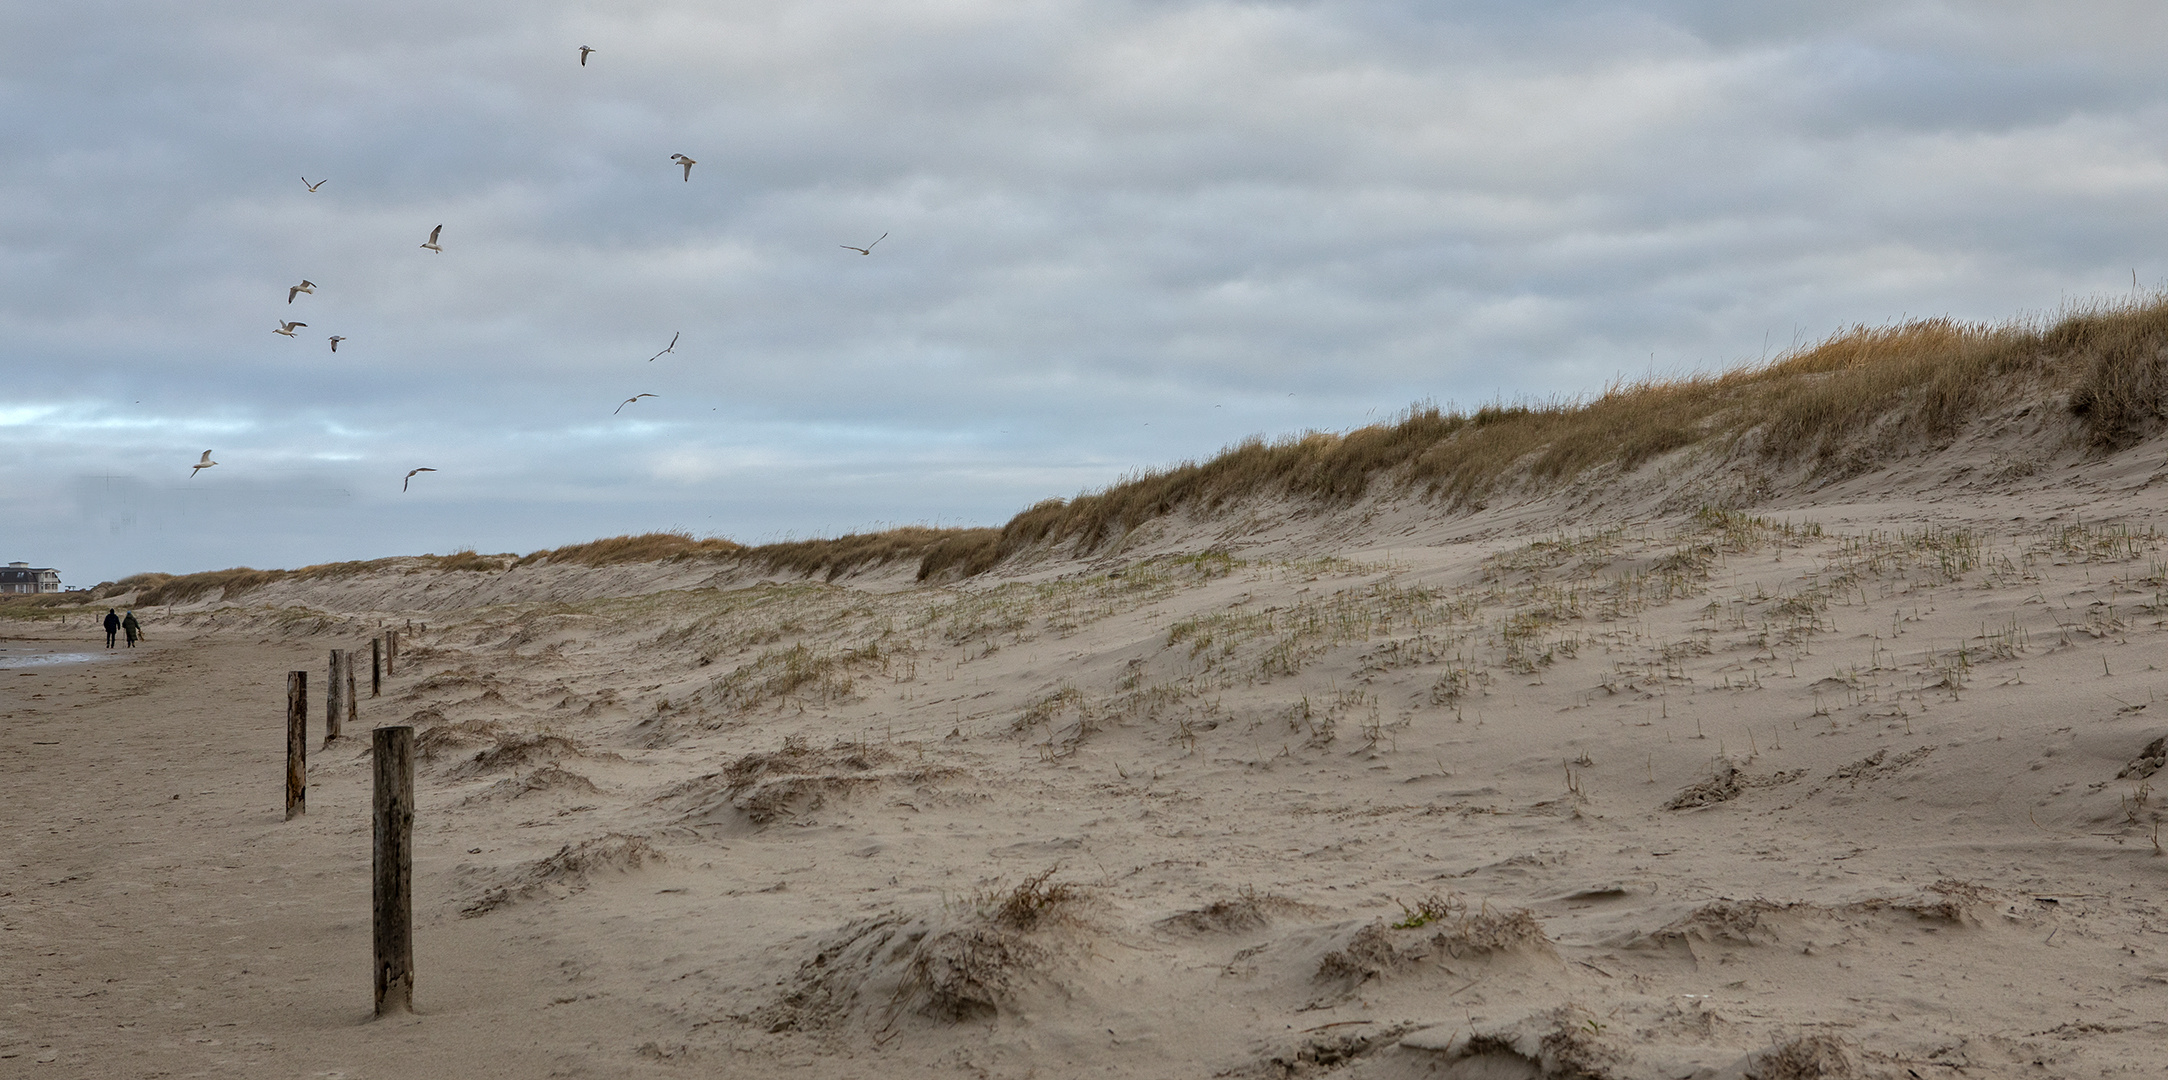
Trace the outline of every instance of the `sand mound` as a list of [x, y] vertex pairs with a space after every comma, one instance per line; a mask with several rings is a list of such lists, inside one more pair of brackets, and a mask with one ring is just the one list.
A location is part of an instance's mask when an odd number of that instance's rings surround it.
[[1232, 899], [1217, 900], [1203, 907], [1180, 912], [1157, 921], [1153, 926], [1165, 932], [1194, 936], [1248, 933], [1268, 927], [1274, 915], [1288, 915], [1310, 912], [1309, 906], [1285, 897], [1255, 893], [1245, 888]]
[[1505, 954], [1554, 955], [1553, 945], [1537, 919], [1526, 908], [1504, 913], [1484, 909], [1471, 913], [1457, 896], [1425, 898], [1398, 923], [1372, 922], [1355, 931], [1341, 948], [1327, 952], [1319, 959], [1313, 980], [1346, 995], [1369, 981], [1434, 960], [1482, 959]]
[[564, 846], [551, 856], [524, 863], [503, 871], [470, 873], [471, 877], [493, 882], [481, 886], [461, 908], [462, 917], [477, 917], [512, 903], [535, 899], [562, 898], [584, 890], [599, 873], [611, 872], [622, 873], [640, 869], [651, 862], [668, 862], [644, 837], [611, 833]]
[[1706, 943], [1770, 944], [1780, 940], [1778, 929], [1770, 922], [1769, 916], [1812, 907], [1804, 904], [1781, 904], [1758, 898], [1749, 900], [1722, 899], [1705, 904], [1688, 914], [1650, 933], [1635, 936], [1625, 947], [1663, 946], [1690, 940]]
[[1992, 907], [2002, 898], [1998, 892], [1976, 884], [1950, 879], [1942, 879], [1933, 883], [1920, 893], [1896, 897], [1877, 897], [1847, 905], [1847, 909], [1870, 912], [1892, 910], [1906, 912], [1925, 920], [1955, 923], [1978, 923], [1985, 909]]
[[1869, 756], [1837, 769], [1826, 778], [1826, 782], [1844, 781], [1849, 788], [1856, 788], [1863, 782], [1869, 782], [1894, 776], [1929, 756], [1936, 748], [1924, 745], [1891, 758], [1886, 750], [1878, 750]]
[[721, 772], [708, 774], [677, 784], [656, 800], [679, 810], [679, 824], [710, 824], [740, 821], [762, 827], [781, 820], [798, 819], [825, 806], [831, 798], [891, 782], [918, 788], [959, 773], [953, 768], [922, 765], [905, 769], [883, 769], [897, 760], [895, 752], [859, 743], [839, 743], [824, 749], [810, 748], [802, 738], [788, 737], [779, 751], [745, 754]]
[[1604, 1080], [1621, 1075], [1632, 1059], [1627, 1048], [1594, 1013], [1577, 1005], [1567, 1004], [1500, 1025], [1472, 1023], [1465, 1026], [1428, 1029], [1400, 1039], [1400, 1047], [1430, 1056], [1446, 1076], [1578, 1080]]
[[1069, 946], [1052, 931], [1078, 928], [1072, 914], [1082, 895], [1074, 885], [1050, 882], [1052, 869], [1007, 890], [987, 890], [970, 902], [916, 915], [891, 912], [847, 925], [802, 964], [783, 995], [747, 1018], [770, 1032], [827, 1029], [856, 1023], [883, 1031], [905, 1016], [916, 1015], [947, 1023], [990, 1019], [1027, 1011], [1028, 1000], [1042, 993], [1061, 993], [1065, 974], [1073, 968]]
[[1751, 1056], [1743, 1072], [1747, 1080], [1842, 1080], [1860, 1075], [1851, 1052], [1842, 1040], [1826, 1035], [1812, 1035], [1795, 1039]]
[[1381, 1052], [1395, 1048], [1401, 1036], [1414, 1029], [1415, 1025], [1401, 1023], [1375, 1026], [1363, 1026], [1358, 1031], [1340, 1027], [1329, 1034], [1304, 1033], [1307, 1037], [1265, 1059], [1251, 1074], [1279, 1080], [1290, 1080], [1343, 1069], [1361, 1062]]
[[448, 721], [434, 708], [417, 711], [407, 722], [421, 729], [415, 738], [415, 754], [421, 761], [431, 761], [463, 755], [472, 748], [492, 744], [504, 736], [503, 726], [492, 722], [479, 720]]
[[516, 799], [532, 794], [546, 792], [558, 792], [572, 794], [600, 794], [601, 789], [585, 776], [565, 769], [553, 762], [532, 771], [501, 779], [483, 791], [467, 798], [466, 803]]
[[[489, 745], [452, 769], [453, 776], [468, 777], [524, 767], [538, 761], [551, 762], [561, 759], [593, 756], [580, 744], [569, 738], [549, 733], [516, 733], [498, 735], [493, 745]], [[598, 755], [612, 758], [616, 755]]]
[[1709, 778], [1684, 788], [1663, 804], [1661, 809], [1670, 810], [1695, 809], [1734, 800], [1752, 789], [1778, 786], [1794, 781], [1805, 775], [1805, 770], [1781, 771], [1764, 775], [1748, 774], [1729, 761], [1724, 761]]

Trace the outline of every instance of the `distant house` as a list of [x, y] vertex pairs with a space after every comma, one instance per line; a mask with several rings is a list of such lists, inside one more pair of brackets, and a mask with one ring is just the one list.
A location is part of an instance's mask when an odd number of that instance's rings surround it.
[[0, 569], [0, 594], [41, 593], [57, 593], [62, 591], [59, 572], [51, 568], [33, 568], [27, 562], [15, 561]]

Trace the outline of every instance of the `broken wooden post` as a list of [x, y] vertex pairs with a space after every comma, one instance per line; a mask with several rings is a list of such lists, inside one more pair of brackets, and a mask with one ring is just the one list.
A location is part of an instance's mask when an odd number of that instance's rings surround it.
[[327, 708], [325, 744], [329, 744], [340, 736], [347, 711], [343, 699], [348, 682], [344, 677], [346, 650], [334, 649], [330, 651], [328, 680], [326, 696]]
[[372, 698], [380, 696], [383, 665], [383, 638], [379, 636], [371, 639], [372, 669], [372, 677], [371, 681], [372, 693]]
[[286, 800], [286, 816], [288, 820], [305, 813], [306, 775], [306, 716], [307, 708], [306, 671], [291, 671], [288, 678]]
[[411, 919], [411, 837], [414, 815], [412, 726], [377, 727], [373, 734], [374, 788], [373, 890], [374, 986], [375, 1014], [411, 1010], [413, 981]]

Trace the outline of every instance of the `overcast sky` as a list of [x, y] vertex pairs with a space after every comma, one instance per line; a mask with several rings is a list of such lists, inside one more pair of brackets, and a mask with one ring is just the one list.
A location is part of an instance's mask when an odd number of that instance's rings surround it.
[[[9, 53], [0, 86], [0, 557], [59, 567], [72, 586], [139, 571], [276, 566], [460, 549], [515, 551], [670, 527], [753, 542], [910, 523], [997, 524], [1028, 504], [1215, 451], [1246, 436], [1356, 427], [1425, 399], [1449, 405], [1597, 393], [1608, 380], [1744, 364], [1850, 325], [1937, 314], [1994, 321], [2168, 279], [2168, 10], [2156, 3], [1220, 3], [1023, 0], [191, 3], [0, 0]], [[441, 222], [443, 254], [419, 248]]]

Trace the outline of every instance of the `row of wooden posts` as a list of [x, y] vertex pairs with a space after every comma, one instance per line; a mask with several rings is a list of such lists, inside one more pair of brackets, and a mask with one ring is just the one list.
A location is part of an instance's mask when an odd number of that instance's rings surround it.
[[[373, 728], [373, 913], [375, 1013], [412, 1010], [411, 836], [414, 817], [413, 727], [395, 725]], [[286, 816], [289, 820], [306, 813], [307, 672], [299, 669], [288, 674]], [[325, 746], [340, 738], [344, 724], [356, 721], [358, 709], [355, 667], [356, 651], [333, 649], [330, 654], [326, 701]], [[383, 679], [396, 671], [401, 631], [389, 630], [371, 640], [370, 697], [380, 697]]]

